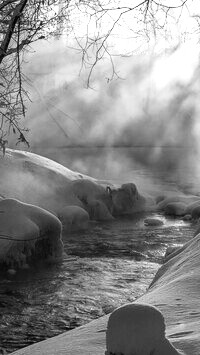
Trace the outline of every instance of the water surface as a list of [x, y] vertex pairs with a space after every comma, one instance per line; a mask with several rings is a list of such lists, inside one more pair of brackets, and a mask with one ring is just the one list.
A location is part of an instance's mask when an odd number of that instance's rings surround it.
[[88, 322], [110, 312], [115, 308], [127, 302], [131, 302], [144, 293], [162, 261], [167, 246], [181, 245], [192, 237], [194, 230], [189, 224], [180, 220], [164, 219], [164, 226], [157, 228], [145, 227], [143, 221], [146, 215], [141, 215], [131, 219], [124, 218], [110, 223], [96, 224], [92, 222], [88, 231], [84, 232], [65, 234], [63, 238], [67, 255], [61, 264], [44, 266], [40, 265], [34, 269], [21, 271], [15, 277], [1, 277], [0, 308], [1, 315], [0, 330], [0, 346], [10, 352], [33, 343], [56, 335]]
[[[14, 276], [0, 275], [0, 353], [10, 352], [69, 330], [111, 312], [115, 308], [127, 302], [131, 302], [145, 292], [159, 267], [163, 261], [163, 257], [168, 246], [180, 246], [193, 237], [195, 226], [180, 219], [167, 218], [155, 213], [153, 214], [141, 214], [128, 218], [124, 217], [109, 223], [99, 223], [91, 222], [89, 229], [84, 232], [70, 233], [64, 232], [63, 239], [66, 256], [60, 264], [46, 266], [39, 264], [33, 269], [20, 271]], [[192, 179], [192, 170], [179, 170], [164, 170], [159, 165], [156, 170], [148, 166], [143, 166], [134, 160], [131, 165], [127, 165], [127, 155], [112, 150], [105, 154], [105, 149], [98, 149], [88, 150], [67, 148], [61, 151], [49, 150], [37, 151], [64, 164], [69, 168], [94, 176], [101, 180], [108, 179], [116, 184], [126, 181], [135, 182], [139, 188], [156, 189], [161, 193], [165, 190], [172, 191], [179, 189], [186, 192], [194, 186]], [[162, 227], [144, 227], [144, 220], [147, 217], [161, 218], [164, 223]]]

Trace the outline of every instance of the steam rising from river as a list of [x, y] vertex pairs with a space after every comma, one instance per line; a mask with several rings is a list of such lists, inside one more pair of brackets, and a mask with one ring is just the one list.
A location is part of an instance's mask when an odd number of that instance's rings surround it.
[[[33, 55], [30, 62], [25, 68], [34, 85], [28, 90], [31, 90], [33, 101], [28, 110], [28, 125], [30, 129], [29, 139], [33, 150], [41, 154], [49, 149], [62, 152], [61, 148], [69, 146], [80, 146], [91, 147], [102, 146], [129, 147], [126, 151], [126, 156], [113, 155], [112, 151], [104, 158], [104, 162], [96, 159], [97, 174], [107, 169], [116, 173], [122, 170], [128, 171], [138, 164], [152, 170], [159, 168], [168, 173], [174, 173], [179, 169], [197, 169], [196, 158], [199, 151], [198, 119], [199, 113], [199, 68], [199, 56], [192, 43], [160, 56], [142, 56], [118, 58], [115, 62], [115, 68], [119, 77], [110, 81], [111, 69], [109, 62], [103, 62], [96, 67], [90, 84], [91, 88], [86, 89], [87, 70], [78, 75], [81, 64], [81, 58], [78, 53], [66, 49], [63, 42], [58, 41], [51, 43], [44, 43], [42, 48]], [[89, 159], [85, 163], [80, 159], [74, 161], [71, 167], [84, 172], [89, 172], [90, 163]], [[55, 157], [63, 163], [63, 157], [61, 153]], [[94, 170], [95, 159], [91, 161]]]

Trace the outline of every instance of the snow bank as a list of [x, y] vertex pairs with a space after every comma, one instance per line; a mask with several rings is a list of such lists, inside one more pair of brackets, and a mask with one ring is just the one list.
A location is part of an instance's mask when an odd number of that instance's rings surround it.
[[[136, 301], [135, 304], [148, 304], [156, 307], [161, 312], [165, 319], [166, 325], [166, 335], [167, 337], [180, 354], [191, 355], [198, 355], [200, 347], [200, 304], [199, 300], [200, 288], [200, 233], [183, 247], [176, 256], [172, 258], [159, 269], [152, 284], [147, 293]], [[71, 331], [15, 352], [12, 354], [19, 355], [32, 355], [38, 354], [43, 355], [47, 354], [52, 355], [101, 355], [105, 353], [106, 347], [106, 332], [108, 316], [105, 316], [86, 325]], [[152, 354], [161, 355], [165, 355], [164, 351], [152, 353]], [[160, 313], [154, 316], [159, 317], [163, 328], [162, 319]], [[142, 329], [146, 329], [146, 324], [142, 325]], [[152, 329], [156, 324], [152, 322]], [[172, 355], [169, 351], [166, 355]]]
[[184, 351], [184, 354], [193, 355], [198, 355], [200, 347], [200, 305], [199, 301], [200, 285], [200, 275], [199, 271], [200, 267], [200, 234], [199, 234], [177, 252], [159, 269], [146, 295], [143, 296], [137, 301], [152, 304], [160, 309], [166, 320], [167, 326], [167, 331], [169, 339], [173, 340], [174, 345]]

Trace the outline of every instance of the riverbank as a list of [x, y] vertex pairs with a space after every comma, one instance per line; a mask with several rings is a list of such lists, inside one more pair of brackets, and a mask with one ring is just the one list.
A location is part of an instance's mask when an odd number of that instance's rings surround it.
[[[187, 355], [198, 355], [200, 346], [200, 304], [199, 300], [200, 284], [200, 276], [199, 272], [200, 264], [200, 235], [198, 234], [179, 254], [172, 258], [160, 268], [146, 294], [139, 298], [136, 303], [146, 303], [156, 306], [164, 315], [166, 322], [166, 330], [167, 336], [176, 348], [182, 351]], [[102, 355], [105, 351], [105, 340], [108, 315], [86, 325], [71, 331], [20, 350], [13, 353], [13, 355], [27, 355], [31, 354], [50, 355], [83, 355]]]
[[[95, 198], [102, 197], [103, 202], [110, 212], [110, 196], [104, 195], [108, 191], [104, 182], [100, 187], [93, 179], [70, 170], [52, 161], [34, 154], [16, 151], [8, 151], [6, 158], [2, 156], [1, 161], [1, 195], [3, 199], [9, 197], [19, 199], [27, 203], [32, 203], [44, 208], [55, 214], [60, 215], [60, 207], [65, 208], [66, 204], [75, 206], [87, 209], [93, 218], [106, 217], [100, 208], [102, 204], [94, 204]], [[198, 354], [197, 350], [199, 346], [199, 336], [198, 332], [199, 320], [198, 296], [199, 292], [198, 286], [199, 280], [198, 272], [199, 264], [199, 254], [198, 250], [199, 238], [198, 236], [187, 244], [187, 248], [163, 265], [157, 275], [147, 293], [136, 301], [149, 303], [159, 308], [166, 318], [167, 334], [175, 345], [189, 355]], [[104, 354], [105, 348], [105, 335], [108, 315], [86, 325], [58, 336], [17, 351], [12, 354], [72, 354]], [[112, 197], [111, 201], [123, 206], [126, 199], [130, 202], [129, 194], [134, 201], [143, 201], [143, 197], [139, 195], [134, 183], [128, 183], [119, 188]], [[193, 206], [193, 202], [199, 202], [199, 196], [183, 196], [178, 195], [174, 202], [174, 197], [161, 196], [164, 201], [160, 207], [159, 213], [166, 214], [165, 208], [173, 203], [173, 212], [176, 216], [177, 208], [183, 202]], [[97, 208], [92, 213], [87, 205]], [[177, 213], [180, 223], [191, 223], [183, 221]], [[117, 210], [115, 206], [114, 214], [118, 214], [122, 209]], [[183, 237], [179, 227], [180, 236], [184, 244]], [[164, 241], [160, 235], [159, 242]], [[130, 203], [130, 211], [133, 205]], [[188, 235], [188, 240], [192, 237]]]

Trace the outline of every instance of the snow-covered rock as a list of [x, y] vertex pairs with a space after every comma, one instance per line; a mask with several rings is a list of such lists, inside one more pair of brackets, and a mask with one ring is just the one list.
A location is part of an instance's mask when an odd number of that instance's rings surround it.
[[113, 220], [112, 211], [112, 200], [110, 194], [110, 190], [99, 184], [97, 182], [86, 179], [80, 179], [71, 182], [70, 186], [73, 193], [79, 200], [82, 204], [83, 208], [85, 208], [89, 214], [90, 218], [94, 220]]
[[[5, 156], [0, 155], [0, 196], [15, 198], [24, 202], [37, 205], [57, 215], [63, 209], [67, 206], [78, 206], [87, 210], [91, 200], [100, 201], [100, 207], [96, 207], [97, 213], [95, 219], [101, 216], [101, 210], [103, 215], [101, 219], [105, 219], [104, 215], [110, 211], [111, 214], [111, 207], [112, 201], [105, 184], [101, 184], [94, 179], [72, 171], [61, 165], [49, 159], [29, 152], [19, 151], [7, 149]], [[102, 209], [105, 204], [105, 211]]]
[[117, 309], [111, 314], [108, 321], [106, 337], [106, 350], [105, 355], [135, 355], [133, 354], [142, 355], [152, 354], [159, 355], [176, 355], [180, 354], [168, 340], [165, 336], [165, 324], [163, 315], [157, 308], [144, 304], [139, 304], [128, 304]]
[[4, 199], [0, 201], [0, 263], [4, 265], [6, 268], [13, 269], [20, 267], [23, 268], [30, 262], [36, 261], [38, 259], [54, 259], [61, 258], [63, 251], [63, 246], [61, 240], [61, 234], [62, 228], [61, 223], [58, 218], [49, 212], [39, 207], [32, 205], [23, 203], [15, 199]]
[[65, 206], [63, 209], [58, 212], [58, 217], [61, 221], [63, 225], [64, 228], [68, 231], [84, 230], [88, 228], [89, 222], [89, 215], [86, 210], [78, 206]]
[[[58, 252], [56, 245], [61, 245], [60, 237], [61, 233], [61, 224], [56, 216], [58, 216], [68, 231], [73, 230], [84, 229], [88, 226], [89, 218], [97, 220], [112, 220], [111, 210], [112, 200], [105, 184], [102, 185], [91, 178], [72, 171], [61, 165], [49, 159], [27, 152], [7, 149], [5, 156], [0, 151], [0, 201], [3, 211], [0, 215], [1, 229], [1, 233], [6, 236], [0, 238], [0, 263], [5, 263], [11, 270], [15, 267], [25, 267], [27, 260], [27, 253], [33, 256], [32, 249], [38, 256], [38, 249], [34, 245], [42, 247], [41, 235], [48, 234], [48, 241], [44, 242], [41, 255], [44, 259], [45, 252], [51, 254], [49, 248], [52, 248], [52, 253], [56, 255]], [[33, 246], [31, 250], [27, 245]]]
[[173, 196], [166, 196], [159, 202], [157, 204], [156, 209], [160, 211], [164, 211], [167, 205], [173, 203], [182, 203], [186, 205], [185, 215], [186, 214], [190, 213], [190, 211], [188, 209], [189, 206], [192, 205], [198, 201], [199, 201], [199, 197], [194, 195], [182, 195], [175, 193], [174, 192]]
[[197, 207], [200, 206], [200, 201], [198, 197], [198, 200], [191, 203], [187, 205], [186, 212], [186, 214], [188, 214], [192, 215], [192, 211]]
[[78, 206], [84, 209], [88, 212], [91, 219], [98, 220], [112, 220], [114, 216], [144, 211], [154, 204], [154, 199], [148, 196], [144, 196], [139, 193], [135, 184], [131, 183], [127, 183], [118, 188], [106, 183], [102, 183], [90, 177], [74, 172], [59, 164], [51, 160], [29, 152], [7, 149], [5, 156], [0, 155], [0, 196], [15, 198], [26, 203], [37, 205], [57, 215], [67, 206]]
[[135, 184], [133, 183], [126, 183], [121, 185], [121, 187], [114, 189], [110, 189], [110, 194], [112, 199], [113, 209], [113, 214], [117, 216], [120, 215], [129, 214], [133, 214], [138, 212], [142, 212], [150, 209], [154, 209], [155, 202], [154, 199], [148, 196], [144, 196], [139, 193], [137, 188]]
[[162, 226], [164, 224], [163, 220], [162, 220], [158, 218], [146, 218], [144, 221], [144, 225], [147, 226], [154, 227], [158, 226]]
[[92, 220], [103, 221], [110, 221], [114, 219], [114, 218], [108, 208], [104, 203], [103, 201], [94, 199], [88, 199], [86, 207], [90, 217]]
[[69, 194], [68, 187], [69, 184], [72, 180], [79, 179], [79, 174], [71, 171], [65, 167], [51, 160], [29, 152], [20, 151], [7, 149], [4, 157], [0, 152], [0, 196], [8, 198], [15, 198], [24, 202], [40, 206], [41, 207], [54, 213], [66, 204], [66, 200], [68, 200], [70, 205], [70, 199], [74, 200], [76, 196]]
[[169, 203], [163, 208], [164, 212], [166, 215], [177, 216], [184, 216], [186, 209], [186, 204], [182, 202], [173, 202]]

